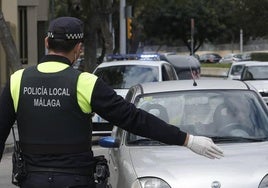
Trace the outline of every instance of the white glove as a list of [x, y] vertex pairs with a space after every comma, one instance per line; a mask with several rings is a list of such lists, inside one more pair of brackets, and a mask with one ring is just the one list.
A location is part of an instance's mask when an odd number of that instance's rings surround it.
[[198, 154], [202, 155], [211, 159], [215, 159], [216, 158], [218, 159], [224, 156], [223, 153], [223, 151], [216, 145], [214, 143], [210, 138], [202, 136], [197, 136], [189, 135], [188, 143], [187, 143], [186, 147]]

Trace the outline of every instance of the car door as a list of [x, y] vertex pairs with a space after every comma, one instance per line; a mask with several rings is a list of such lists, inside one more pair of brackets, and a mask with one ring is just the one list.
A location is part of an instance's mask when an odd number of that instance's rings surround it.
[[[119, 171], [119, 163], [121, 158], [120, 151], [120, 145], [119, 148], [113, 148], [109, 149], [108, 154], [108, 162], [110, 174], [109, 181], [112, 187], [118, 187]], [[122, 142], [123, 134], [124, 131], [122, 129], [115, 126], [112, 131], [112, 132], [111, 136], [115, 138], [120, 142]]]

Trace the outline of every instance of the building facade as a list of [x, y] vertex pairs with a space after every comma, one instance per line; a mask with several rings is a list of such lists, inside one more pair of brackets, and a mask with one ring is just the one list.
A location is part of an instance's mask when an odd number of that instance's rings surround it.
[[[23, 67], [37, 64], [40, 59], [45, 53], [44, 39], [46, 35], [47, 26], [49, 18], [49, 0], [0, 0], [0, 4], [5, 20], [8, 24], [19, 54], [20, 60]], [[0, 92], [12, 72], [11, 72], [9, 68], [7, 62], [5, 53], [1, 44], [0, 47]]]

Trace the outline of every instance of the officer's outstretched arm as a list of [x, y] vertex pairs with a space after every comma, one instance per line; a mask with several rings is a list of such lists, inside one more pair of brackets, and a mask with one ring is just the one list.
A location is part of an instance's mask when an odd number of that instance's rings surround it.
[[218, 159], [224, 156], [223, 153], [223, 151], [216, 145], [214, 143], [210, 138], [202, 136], [195, 136], [188, 134], [184, 145], [185, 146], [194, 152], [198, 154], [202, 155], [211, 159], [215, 159], [216, 158]]

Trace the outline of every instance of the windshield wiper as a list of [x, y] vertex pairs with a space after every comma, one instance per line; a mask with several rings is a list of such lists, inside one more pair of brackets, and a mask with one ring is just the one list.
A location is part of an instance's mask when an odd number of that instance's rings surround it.
[[224, 137], [222, 136], [213, 137], [214, 136], [210, 137], [213, 141], [217, 143], [222, 142], [258, 142], [267, 141], [268, 139], [268, 138], [251, 138], [241, 137], [227, 136]]
[[165, 145], [164, 143], [154, 140], [147, 138], [142, 138], [140, 139], [128, 141], [128, 144], [131, 145]]

